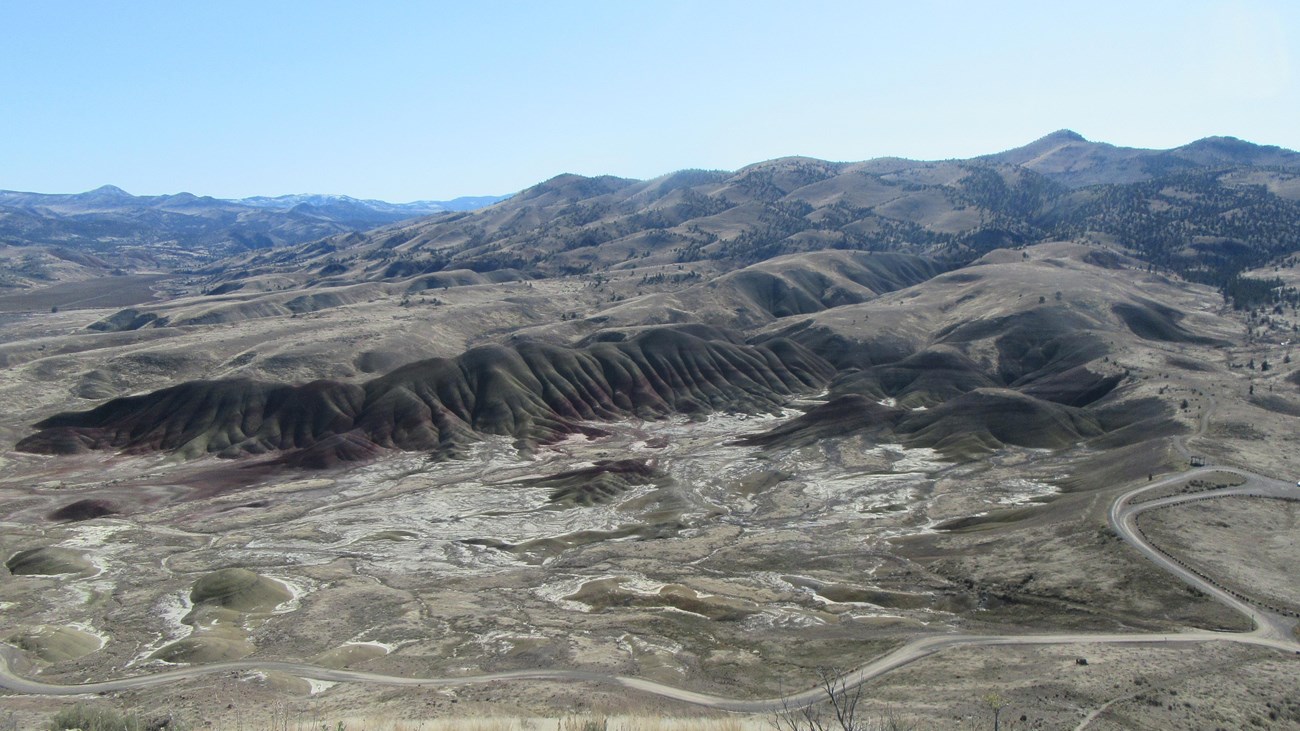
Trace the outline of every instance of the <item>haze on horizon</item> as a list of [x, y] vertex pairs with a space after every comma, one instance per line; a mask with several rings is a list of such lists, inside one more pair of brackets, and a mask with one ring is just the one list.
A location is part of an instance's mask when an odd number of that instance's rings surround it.
[[776, 2], [510, 3], [227, 3], [200, 6], [155, 2], [113, 5], [58, 2], [0, 4], [0, 23], [11, 32], [0, 52], [0, 97], [9, 102], [0, 147], [0, 189], [74, 193], [111, 183], [137, 195], [189, 192], [220, 197], [333, 192], [392, 201], [510, 193], [562, 172], [647, 178], [682, 168], [731, 168], [789, 154], [848, 161], [895, 155], [921, 159], [961, 158], [1012, 148], [1066, 126], [1098, 142], [1164, 149], [1216, 134], [1300, 149], [1299, 5], [1280, 1], [1091, 3], [1089, 13], [1053, 4], [1008, 1], [994, 6], [932, 0], [903, 6], [826, 1], [800, 7]]

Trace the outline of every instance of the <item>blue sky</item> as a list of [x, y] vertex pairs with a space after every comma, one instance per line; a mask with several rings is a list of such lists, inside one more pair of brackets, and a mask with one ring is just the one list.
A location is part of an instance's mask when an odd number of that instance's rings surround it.
[[1065, 126], [1096, 140], [1141, 147], [1171, 147], [1216, 133], [1300, 149], [1300, 2], [968, 2], [633, 2], [147, 2], [0, 1], [0, 188], [72, 193], [111, 182], [139, 195], [187, 191], [224, 197], [322, 191], [398, 201], [512, 192], [562, 172], [647, 178], [682, 168], [730, 168], [796, 153], [840, 161], [894, 155], [928, 159], [963, 157], [1014, 147]]

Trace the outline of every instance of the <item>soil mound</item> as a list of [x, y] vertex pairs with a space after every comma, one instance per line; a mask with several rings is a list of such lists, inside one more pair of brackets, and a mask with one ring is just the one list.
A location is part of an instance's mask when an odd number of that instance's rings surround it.
[[93, 571], [94, 567], [85, 555], [73, 550], [56, 547], [44, 547], [20, 551], [9, 558], [5, 565], [12, 575], [45, 575], [78, 574]]
[[280, 583], [242, 568], [227, 568], [210, 573], [197, 580], [191, 590], [190, 598], [195, 605], [211, 605], [242, 612], [271, 612], [279, 605], [292, 599], [292, 593]]
[[26, 631], [20, 632], [10, 637], [7, 641], [24, 650], [48, 662], [58, 662], [78, 659], [101, 649], [102, 641], [98, 636], [72, 627], [44, 625]]
[[298, 387], [239, 379], [233, 380], [190, 382], [144, 395], [116, 399], [89, 411], [59, 414], [39, 423], [40, 432], [18, 443], [19, 450], [59, 454], [96, 449], [123, 448], [130, 452], [174, 450], [191, 457], [207, 453], [232, 456], [309, 446], [329, 435], [349, 430], [364, 401], [360, 387], [321, 380]]
[[872, 367], [846, 376], [833, 384], [833, 391], [839, 393], [858, 393], [879, 399], [894, 398], [900, 406], [911, 408], [934, 405], [979, 388], [993, 387], [998, 385], [971, 359], [954, 349], [940, 345], [909, 356], [896, 362]]
[[255, 648], [248, 642], [241, 640], [206, 636], [183, 639], [165, 646], [152, 654], [151, 659], [178, 664], [198, 664], [237, 660], [252, 653]]
[[1077, 366], [1066, 371], [1037, 380], [1021, 389], [1022, 393], [1037, 398], [1069, 406], [1082, 407], [1095, 403], [1111, 393], [1123, 380], [1123, 376], [1119, 374], [1104, 375], [1096, 373], [1084, 366]]
[[715, 621], [740, 621], [749, 616], [760, 613], [758, 606], [745, 600], [716, 595], [703, 594], [682, 585], [668, 584], [653, 592], [639, 592], [628, 589], [620, 577], [588, 581], [576, 593], [564, 598], [588, 605], [595, 611], [600, 611], [613, 607], [630, 606], [634, 607], [669, 608], [702, 616]]
[[1100, 404], [1088, 410], [1108, 434], [1092, 441], [1091, 446], [1101, 449], [1115, 449], [1136, 445], [1145, 441], [1188, 433], [1188, 428], [1175, 419], [1173, 405], [1158, 398], [1150, 397], [1117, 402]]
[[1178, 323], [1183, 317], [1182, 313], [1159, 303], [1148, 300], [1140, 300], [1135, 303], [1117, 303], [1112, 306], [1112, 310], [1134, 334], [1143, 339], [1168, 342], [1199, 344], [1215, 344], [1221, 342], [1215, 339], [1196, 335]]
[[384, 647], [376, 644], [362, 643], [349, 643], [317, 655], [312, 662], [319, 665], [332, 668], [341, 668], [353, 666], [388, 654], [388, 650]]
[[817, 252], [776, 258], [723, 276], [702, 287], [732, 291], [760, 311], [776, 318], [814, 313], [835, 307], [868, 301], [882, 293], [902, 289], [934, 277], [940, 269], [929, 259], [895, 253]]
[[53, 521], [78, 522], [115, 514], [119, 512], [112, 504], [105, 501], [93, 499], [82, 499], [69, 504], [50, 513], [47, 517]]
[[331, 469], [349, 463], [369, 461], [379, 457], [386, 451], [368, 438], [357, 429], [343, 434], [331, 435], [303, 449], [287, 452], [283, 457], [276, 459], [275, 463], [301, 469]]

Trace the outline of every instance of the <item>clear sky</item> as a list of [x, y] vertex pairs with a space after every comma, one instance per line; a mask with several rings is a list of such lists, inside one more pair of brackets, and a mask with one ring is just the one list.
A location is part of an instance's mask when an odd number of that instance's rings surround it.
[[796, 154], [844, 161], [891, 155], [927, 159], [963, 157], [1011, 148], [1063, 127], [1119, 145], [1168, 148], [1214, 134], [1300, 149], [1300, 1], [970, 2], [670, 1], [369, 2], [0, 0], [0, 188], [72, 193], [111, 183], [137, 194], [188, 192], [226, 197], [322, 191], [397, 201], [512, 192], [563, 172], [647, 178], [683, 168], [733, 169], [755, 161]]

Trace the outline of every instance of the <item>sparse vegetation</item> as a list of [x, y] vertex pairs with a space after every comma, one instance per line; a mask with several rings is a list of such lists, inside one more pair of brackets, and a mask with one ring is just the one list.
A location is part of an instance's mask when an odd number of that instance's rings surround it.
[[141, 718], [138, 714], [119, 712], [109, 707], [98, 705], [77, 704], [69, 708], [61, 709], [54, 714], [44, 727], [49, 731], [184, 731], [188, 728], [170, 715], [164, 715], [147, 719]]
[[866, 707], [866, 698], [862, 684], [850, 685], [844, 673], [831, 668], [822, 667], [817, 670], [818, 682], [821, 698], [818, 702], [800, 707], [785, 706], [772, 717], [772, 725], [776, 731], [910, 731], [917, 728], [914, 724], [905, 722], [896, 714], [889, 710], [873, 712]]

